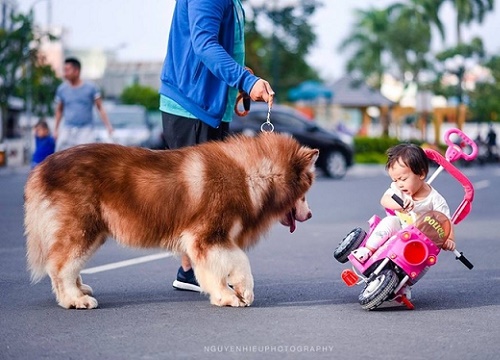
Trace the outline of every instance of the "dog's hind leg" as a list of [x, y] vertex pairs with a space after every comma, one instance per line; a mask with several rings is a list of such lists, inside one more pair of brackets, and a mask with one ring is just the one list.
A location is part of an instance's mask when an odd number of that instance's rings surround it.
[[92, 295], [92, 291], [91, 287], [82, 283], [80, 272], [86, 261], [97, 249], [102, 243], [102, 241], [96, 240], [91, 247], [77, 249], [68, 245], [74, 243], [70, 238], [65, 238], [56, 243], [52, 248], [51, 254], [47, 262], [47, 270], [52, 282], [52, 288], [58, 303], [62, 308], [91, 309], [95, 308], [99, 305], [97, 301]]
[[62, 259], [58, 262], [49, 260], [48, 267], [48, 273], [51, 279], [53, 292], [55, 293], [58, 304], [62, 307], [68, 309], [72, 308], [81, 309], [92, 309], [98, 306], [97, 300], [90, 296], [91, 292], [91, 287], [81, 283], [81, 279], [79, 274], [84, 262], [80, 259], [75, 259], [74, 254], [69, 254], [68, 258]]
[[[195, 274], [203, 291], [209, 294], [211, 303], [218, 306], [230, 306], [237, 307], [250, 306], [254, 299], [253, 288], [254, 285], [248, 258], [242, 250], [236, 247], [227, 249], [221, 247], [213, 246], [205, 253], [203, 258], [192, 257], [194, 265]], [[230, 284], [234, 289], [229, 288]]]

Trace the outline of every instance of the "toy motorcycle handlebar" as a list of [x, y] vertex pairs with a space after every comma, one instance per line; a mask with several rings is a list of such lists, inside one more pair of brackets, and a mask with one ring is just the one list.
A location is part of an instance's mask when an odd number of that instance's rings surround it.
[[[477, 157], [478, 153], [478, 149], [477, 144], [464, 133], [460, 130], [456, 128], [451, 129], [447, 130], [444, 136], [445, 143], [448, 145], [445, 156], [448, 161], [452, 162], [462, 158], [467, 161], [472, 161]], [[460, 145], [458, 145], [452, 141], [451, 136], [456, 134], [460, 140]], [[470, 154], [465, 153], [462, 144], [468, 145], [472, 150]]]
[[402, 209], [404, 206], [404, 202], [399, 196], [394, 193], [391, 197]]
[[[471, 270], [474, 266], [463, 254], [463, 252], [460, 252], [456, 250], [453, 250], [454, 254], [456, 255], [456, 259], [462, 262], [467, 268]], [[398, 195], [394, 194], [391, 197], [402, 209], [404, 205], [404, 202]]]
[[456, 255], [456, 260], [458, 260], [462, 262], [468, 269], [472, 270], [474, 266], [463, 254], [463, 253], [456, 250], [454, 250], [454, 254]]

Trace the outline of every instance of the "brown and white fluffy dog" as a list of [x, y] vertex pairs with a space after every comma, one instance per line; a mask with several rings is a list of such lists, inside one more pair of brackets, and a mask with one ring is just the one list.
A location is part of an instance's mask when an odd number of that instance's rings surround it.
[[178, 253], [185, 253], [191, 258], [196, 277], [202, 290], [210, 295], [211, 303], [220, 306], [249, 306], [254, 300], [254, 284], [249, 262], [244, 250], [255, 245], [261, 235], [279, 220], [293, 232], [296, 220], [305, 221], [311, 217], [311, 212], [304, 196], [314, 181], [314, 167], [319, 151], [302, 146], [290, 137], [269, 133], [264, 133], [255, 138], [239, 136], [220, 142], [213, 142], [177, 150], [156, 151], [110, 144], [91, 144], [78, 146], [52, 155], [32, 171], [25, 186], [25, 234], [27, 238], [27, 260], [33, 283], [49, 274], [58, 305], [67, 308], [90, 309], [98, 306], [90, 287], [82, 283], [80, 272], [85, 263], [110, 235], [121, 245], [144, 248], [161, 248]]

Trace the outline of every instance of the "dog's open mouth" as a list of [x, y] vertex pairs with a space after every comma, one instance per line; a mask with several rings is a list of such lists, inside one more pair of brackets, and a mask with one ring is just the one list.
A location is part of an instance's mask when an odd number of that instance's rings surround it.
[[289, 226], [290, 232], [291, 233], [293, 233], [295, 231], [296, 227], [296, 223], [295, 214], [296, 210], [294, 209], [293, 209], [289, 211], [286, 216], [286, 224], [284, 221], [282, 225]]

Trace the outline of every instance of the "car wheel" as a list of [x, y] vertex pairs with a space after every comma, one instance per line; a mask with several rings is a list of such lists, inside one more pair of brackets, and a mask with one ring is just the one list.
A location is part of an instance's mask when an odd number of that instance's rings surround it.
[[346, 175], [347, 171], [347, 159], [340, 151], [334, 150], [326, 154], [325, 158], [322, 170], [323, 170], [326, 176], [335, 179], [341, 179]]
[[399, 283], [399, 279], [396, 273], [390, 269], [385, 269], [380, 272], [378, 276], [369, 282], [362, 291], [359, 296], [359, 301], [363, 309], [368, 310], [373, 310], [387, 300], [394, 291]]
[[357, 227], [348, 234], [341, 242], [337, 247], [334, 252], [334, 258], [341, 263], [347, 262], [348, 256], [353, 250], [357, 249], [362, 242], [366, 236], [366, 232], [361, 228]]

